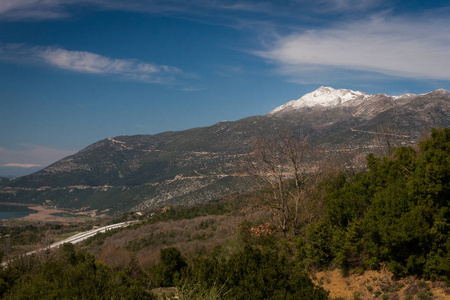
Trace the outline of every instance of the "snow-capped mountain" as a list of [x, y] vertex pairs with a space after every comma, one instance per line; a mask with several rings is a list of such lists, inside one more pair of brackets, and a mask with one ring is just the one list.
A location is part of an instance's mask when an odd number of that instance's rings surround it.
[[430, 96], [431, 97], [437, 96], [446, 98], [450, 97], [450, 92], [444, 89], [440, 89], [424, 94], [419, 95], [408, 93], [398, 96], [392, 96], [384, 94], [372, 94], [346, 89], [334, 89], [330, 87], [321, 86], [316, 90], [303, 96], [299, 99], [290, 101], [285, 104], [278, 107], [268, 113], [268, 116], [278, 116], [296, 112], [306, 108], [330, 109], [344, 107], [352, 108], [352, 116], [368, 117], [394, 107], [408, 103], [417, 99]]
[[[450, 127], [450, 92], [441, 89], [421, 95], [407, 94], [400, 96], [390, 96], [383, 94], [371, 94], [344, 89], [335, 89], [328, 87], [321, 87], [315, 91], [277, 108], [267, 115], [249, 117], [231, 122], [220, 122], [214, 125], [176, 132], [168, 132], [152, 135], [120, 136], [102, 140], [36, 173], [10, 180], [0, 179], [0, 202], [42, 203], [51, 200], [53, 204], [59, 207], [95, 209], [112, 213], [133, 209], [137, 210], [158, 205], [188, 204], [215, 199], [233, 192], [250, 190], [252, 186], [235, 174], [235, 167], [252, 148], [253, 142], [257, 137], [276, 135], [287, 130], [296, 135], [308, 136], [311, 147], [317, 150], [318, 159], [342, 150], [366, 154], [373, 151], [379, 141], [384, 128], [391, 129], [389, 135], [394, 145], [412, 145], [422, 133], [434, 127]], [[311, 168], [317, 162], [311, 161]]]
[[347, 89], [335, 89], [328, 87], [321, 86], [316, 90], [310, 93], [306, 94], [297, 100], [293, 100], [283, 105], [278, 107], [270, 112], [269, 111], [269, 115], [279, 112], [283, 111], [294, 110], [305, 107], [310, 107], [319, 106], [330, 107], [343, 105], [344, 106], [352, 106], [360, 104], [366, 99], [373, 95], [358, 91], [354, 91]]

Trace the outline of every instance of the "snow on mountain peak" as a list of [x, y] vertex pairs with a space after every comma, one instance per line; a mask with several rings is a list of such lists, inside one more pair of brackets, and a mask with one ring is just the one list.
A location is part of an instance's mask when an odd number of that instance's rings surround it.
[[359, 103], [372, 95], [362, 92], [358, 91], [354, 91], [347, 89], [335, 89], [328, 87], [321, 86], [316, 90], [310, 93], [306, 94], [297, 100], [293, 100], [283, 105], [278, 107], [270, 112], [269, 111], [269, 115], [274, 114], [281, 111], [287, 111], [294, 110], [305, 107], [312, 107], [316, 106], [331, 107], [342, 105], [354, 105]]

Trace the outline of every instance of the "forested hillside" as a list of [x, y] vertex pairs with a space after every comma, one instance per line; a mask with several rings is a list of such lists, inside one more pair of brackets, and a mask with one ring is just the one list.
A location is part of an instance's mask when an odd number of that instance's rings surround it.
[[427, 279], [435, 279], [450, 282], [450, 240], [449, 236], [450, 222], [450, 129], [432, 130], [430, 139], [418, 143], [419, 148], [403, 147], [396, 149], [389, 155], [379, 159], [370, 154], [367, 159], [369, 171], [359, 173], [354, 177], [350, 178], [343, 175], [333, 178], [332, 184], [338, 189], [329, 189], [327, 196], [327, 210], [324, 218], [309, 228], [303, 255], [322, 268], [330, 267], [334, 263], [345, 270], [357, 267], [368, 269], [378, 268], [384, 261], [397, 277], [412, 274], [422, 276]]
[[[408, 299], [433, 299], [425, 279], [434, 282], [450, 298], [450, 237], [450, 129], [432, 129], [431, 136], [412, 147], [399, 147], [379, 158], [372, 154], [367, 157], [367, 169], [357, 172], [342, 169], [315, 176], [304, 174], [252, 193], [230, 195], [216, 202], [189, 207], [171, 206], [153, 209], [140, 216], [131, 213], [122, 216], [120, 220], [139, 217], [141, 222], [129, 228], [119, 229], [92, 237], [80, 247], [65, 246], [59, 252], [27, 257], [14, 261], [0, 271], [0, 293], [2, 298], [23, 299], [50, 298], [65, 295], [69, 298], [136, 298], [151, 298], [165, 289], [183, 299], [327, 299], [331, 295], [322, 287], [323, 279], [312, 281], [318, 271], [339, 269], [343, 276], [382, 270], [393, 272], [394, 280], [412, 276], [422, 281], [397, 284], [390, 279], [378, 289], [366, 283], [365, 294], [384, 299], [399, 297], [396, 293], [401, 289]], [[288, 146], [303, 146], [302, 141], [294, 141], [289, 145], [285, 142], [277, 145]], [[361, 299], [361, 291], [354, 291], [352, 299]]]

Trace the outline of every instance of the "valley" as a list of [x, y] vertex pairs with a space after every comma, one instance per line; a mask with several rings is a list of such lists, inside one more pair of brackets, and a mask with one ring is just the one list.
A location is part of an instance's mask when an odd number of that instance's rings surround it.
[[[23, 218], [2, 221], [0, 229], [0, 252], [3, 262], [10, 261], [0, 271], [2, 298], [12, 294], [20, 298], [29, 293], [37, 297], [43, 293], [42, 286], [50, 286], [52, 291], [78, 297], [87, 297], [83, 290], [67, 283], [88, 279], [84, 284], [93, 293], [116, 295], [120, 298], [156, 299], [164, 294], [171, 299], [390, 299], [450, 299], [449, 277], [449, 215], [450, 135], [448, 113], [450, 93], [440, 90], [422, 95], [408, 95], [397, 98], [323, 87], [306, 96], [306, 107], [295, 101], [264, 116], [256, 116], [233, 122], [222, 122], [209, 127], [153, 135], [123, 136], [104, 139], [34, 174], [1, 182], [0, 196], [1, 202], [22, 203], [40, 211]], [[312, 105], [310, 100], [318, 98], [320, 105]], [[333, 97], [328, 103], [324, 95]], [[36, 251], [53, 246], [52, 250]], [[427, 126], [436, 128], [426, 132]]]

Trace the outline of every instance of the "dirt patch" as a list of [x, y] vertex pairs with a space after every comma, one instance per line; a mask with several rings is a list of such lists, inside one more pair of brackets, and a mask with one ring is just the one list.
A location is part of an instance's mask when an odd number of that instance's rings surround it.
[[320, 285], [326, 290], [330, 292], [330, 299], [417, 299], [440, 299], [445, 300], [450, 299], [450, 289], [446, 284], [438, 282], [431, 282], [409, 277], [398, 280], [393, 280], [392, 273], [382, 268], [381, 272], [372, 270], [366, 271], [362, 274], [354, 274], [344, 277], [339, 270], [321, 272], [317, 272], [314, 279], [315, 283]]
[[91, 219], [90, 217], [71, 216], [69, 215], [59, 216], [54, 214], [67, 214], [67, 211], [61, 209], [57, 209], [40, 206], [28, 206], [29, 209], [37, 211], [36, 213], [33, 213], [26, 216], [17, 220], [20, 220], [34, 222], [62, 222], [62, 223], [66, 222], [70, 223], [77, 222], [84, 222]]

